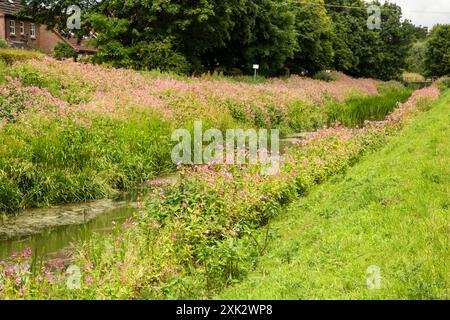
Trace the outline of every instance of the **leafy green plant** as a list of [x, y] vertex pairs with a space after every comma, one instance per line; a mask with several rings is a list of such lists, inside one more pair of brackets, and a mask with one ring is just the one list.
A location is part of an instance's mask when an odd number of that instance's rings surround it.
[[23, 61], [42, 58], [42, 54], [38, 53], [39, 52], [29, 50], [13, 49], [7, 49], [1, 48], [0, 51], [0, 60], [4, 62], [9, 65], [10, 65], [15, 62], [19, 61]]
[[55, 59], [61, 60], [71, 58], [76, 58], [78, 55], [77, 51], [74, 49], [68, 44], [64, 42], [59, 42], [54, 48], [52, 54]]
[[387, 114], [394, 110], [397, 104], [405, 102], [412, 93], [411, 89], [404, 88], [401, 90], [392, 89], [392, 85], [388, 85], [386, 88], [381, 90], [381, 94], [376, 96], [362, 97], [354, 97], [347, 100], [344, 104], [336, 103], [329, 104], [327, 107], [327, 122], [330, 125], [337, 121], [349, 127], [362, 126], [366, 120], [383, 120]]
[[9, 44], [8, 46], [7, 42], [2, 39], [0, 39], [0, 49], [4, 49], [9, 48]]
[[314, 79], [324, 81], [329, 82], [337, 80], [337, 76], [332, 72], [323, 70], [324, 71], [320, 71], [314, 74], [313, 77]]
[[170, 39], [166, 38], [164, 40], [158, 41], [156, 40], [149, 43], [143, 43], [136, 48], [138, 58], [135, 65], [137, 69], [149, 70], [154, 69], [158, 69], [163, 72], [167, 72], [169, 71], [180, 74], [185, 74], [189, 72], [190, 66], [185, 57], [181, 54], [173, 49], [173, 45]]

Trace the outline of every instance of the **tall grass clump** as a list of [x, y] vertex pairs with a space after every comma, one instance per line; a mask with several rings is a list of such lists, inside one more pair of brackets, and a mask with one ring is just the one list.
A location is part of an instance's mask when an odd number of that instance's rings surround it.
[[379, 88], [379, 95], [362, 97], [353, 97], [349, 99], [342, 104], [338, 103], [332, 103], [327, 106], [328, 120], [328, 124], [332, 124], [334, 122], [339, 122], [348, 127], [361, 127], [366, 120], [379, 121], [386, 117], [386, 115], [393, 111], [397, 105], [404, 102], [410, 97], [412, 90], [404, 87], [400, 84], [394, 84], [389, 86], [383, 86]]

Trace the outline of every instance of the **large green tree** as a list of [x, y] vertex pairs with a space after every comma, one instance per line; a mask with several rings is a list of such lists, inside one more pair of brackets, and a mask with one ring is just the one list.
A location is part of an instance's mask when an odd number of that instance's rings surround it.
[[331, 18], [327, 14], [323, 0], [310, 0], [308, 4], [300, 0], [289, 0], [289, 6], [295, 15], [296, 49], [293, 58], [287, 61], [287, 65], [293, 73], [298, 73], [302, 71], [307, 70], [312, 73], [325, 69], [331, 66], [333, 59], [333, 40], [332, 42], [333, 31]]
[[426, 75], [431, 76], [435, 76], [450, 75], [450, 23], [445, 25], [436, 25], [432, 30], [426, 43], [425, 64]]
[[381, 24], [379, 30], [372, 30], [367, 27], [368, 16], [367, 9], [369, 4], [362, 0], [326, 0], [327, 9], [333, 21], [334, 33], [333, 47], [334, 51], [334, 64], [335, 68], [355, 76], [361, 76], [377, 78], [385, 80], [399, 77], [406, 64], [406, 57], [414, 39], [414, 30], [409, 21], [402, 21], [401, 8], [396, 4], [387, 2], [382, 5], [377, 2], [373, 2], [381, 9]]
[[[27, 0], [27, 13], [39, 21], [68, 35], [80, 36], [94, 32], [98, 52], [94, 60], [100, 63], [109, 63], [117, 67], [131, 67], [139, 69], [157, 68], [182, 72], [202, 72], [218, 69], [228, 72], [235, 71], [247, 73], [252, 72], [252, 63], [260, 64], [262, 74], [273, 75], [281, 68], [287, 67], [296, 73], [307, 69], [311, 73], [332, 67], [352, 75], [385, 79], [398, 78], [406, 64], [407, 53], [413, 41], [423, 38], [427, 30], [421, 27], [415, 27], [408, 21], [402, 21], [400, 7], [390, 2], [382, 4], [374, 2], [381, 7], [381, 30], [371, 30], [367, 27], [368, 15], [367, 10], [369, 3], [362, 0], [156, 0]], [[74, 31], [64, 27], [67, 16], [66, 7], [77, 3], [82, 9], [82, 29]]]
[[295, 22], [295, 17], [286, 1], [266, 0], [246, 0], [242, 6], [235, 8], [233, 19], [234, 23], [230, 31], [230, 36], [225, 45], [219, 48], [209, 48], [207, 53], [202, 57], [210, 70], [218, 66], [229, 70], [233, 68], [237, 68], [245, 72], [252, 72], [252, 64], [259, 64], [262, 73], [269, 74], [273, 74], [280, 68], [284, 66], [286, 59], [292, 57], [297, 45], [294, 22]]

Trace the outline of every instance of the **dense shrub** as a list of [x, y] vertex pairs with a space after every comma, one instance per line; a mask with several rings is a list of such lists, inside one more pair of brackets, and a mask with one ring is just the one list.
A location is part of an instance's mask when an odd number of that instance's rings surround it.
[[149, 43], [145, 43], [136, 48], [138, 57], [135, 68], [145, 70], [158, 69], [164, 72], [170, 71], [181, 74], [185, 74], [189, 72], [190, 66], [185, 57], [181, 54], [173, 49], [173, 46], [169, 38], [161, 41], [153, 41]]
[[9, 47], [9, 45], [2, 39], [0, 39], [0, 49], [4, 49]]
[[328, 124], [331, 124], [336, 121], [343, 124], [348, 127], [361, 126], [368, 120], [382, 120], [388, 114], [395, 109], [398, 104], [406, 101], [412, 93], [411, 89], [404, 88], [400, 90], [396, 90], [399, 88], [393, 88], [391, 84], [383, 89], [380, 89], [380, 95], [367, 97], [354, 97], [347, 100], [344, 104], [336, 103], [329, 104], [327, 107], [328, 120]]
[[0, 60], [6, 63], [7, 64], [11, 64], [17, 61], [23, 61], [40, 58], [43, 56], [39, 53], [35, 51], [31, 51], [18, 49], [0, 49]]
[[329, 82], [337, 80], [337, 76], [333, 73], [330, 71], [322, 70], [324, 71], [320, 71], [314, 74], [313, 77], [315, 79]]
[[438, 78], [437, 84], [441, 89], [442, 90], [449, 89], [450, 87], [450, 76], [445, 76], [447, 77], [443, 77], [439, 79]]
[[71, 58], [76, 58], [78, 54], [77, 53], [75, 49], [74, 49], [68, 44], [64, 42], [60, 42], [54, 47], [53, 52], [52, 54], [55, 59], [61, 60]]

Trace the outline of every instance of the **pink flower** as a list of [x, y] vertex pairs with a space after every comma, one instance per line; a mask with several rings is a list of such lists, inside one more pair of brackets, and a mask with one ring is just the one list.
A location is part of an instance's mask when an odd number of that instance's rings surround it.
[[89, 275], [87, 275], [86, 278], [86, 282], [89, 287], [93, 282], [93, 278]]
[[15, 284], [15, 285], [19, 286], [22, 282], [22, 278], [21, 277], [17, 277], [19, 278], [16, 278], [14, 282]]
[[24, 286], [20, 288], [18, 294], [20, 295], [18, 296], [23, 296], [26, 290], [26, 287]]

